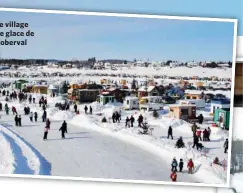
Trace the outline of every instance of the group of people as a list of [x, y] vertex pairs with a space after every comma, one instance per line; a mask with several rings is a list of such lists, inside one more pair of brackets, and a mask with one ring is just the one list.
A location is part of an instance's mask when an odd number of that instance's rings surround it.
[[112, 117], [113, 124], [114, 123], [118, 123], [116, 122], [120, 123], [121, 119], [121, 110], [120, 112], [117, 111], [113, 112]]
[[[171, 165], [171, 172], [172, 172], [170, 176], [171, 180], [174, 182], [178, 181], [177, 180], [177, 175], [178, 169], [177, 169], [179, 166], [179, 172], [182, 172], [184, 167], [184, 163], [183, 159], [180, 159], [179, 164], [176, 159], [177, 158], [173, 158]], [[192, 160], [193, 159], [189, 159], [188, 163], [187, 164], [188, 172], [189, 174], [193, 174], [194, 166], [194, 164]]]
[[[88, 108], [87, 105], [85, 105], [84, 110], [85, 111], [85, 114], [88, 114]], [[93, 110], [91, 106], [89, 106], [89, 114], [91, 114], [92, 115]], [[76, 110], [77, 111], [77, 107], [75, 108], [75, 106], [74, 107]], [[76, 105], [76, 104], [75, 104]]]

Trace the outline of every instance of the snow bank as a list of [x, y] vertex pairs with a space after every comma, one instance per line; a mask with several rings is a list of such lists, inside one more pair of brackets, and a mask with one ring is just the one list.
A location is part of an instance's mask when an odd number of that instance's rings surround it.
[[[164, 142], [152, 136], [146, 135], [139, 135], [137, 130], [133, 128], [125, 129], [116, 124], [112, 124], [108, 122], [106, 123], [101, 123], [102, 115], [99, 121], [97, 121], [92, 117], [88, 116], [81, 114], [74, 117], [69, 123], [74, 125], [81, 126], [88, 129], [94, 130], [113, 137], [117, 138], [126, 142], [137, 146], [159, 157], [165, 161], [170, 165], [172, 159], [176, 156], [184, 159], [185, 163], [192, 157], [196, 166], [194, 177], [199, 181], [203, 183], [225, 183], [224, 176], [220, 176], [217, 174], [215, 174], [210, 165], [212, 160], [210, 160], [201, 156], [201, 153], [197, 152], [193, 149], [189, 149], [185, 148], [181, 149], [176, 149], [173, 143]], [[178, 121], [174, 121], [173, 126], [179, 125], [178, 127], [184, 124], [184, 123]], [[209, 176], [206, 179], [205, 176]], [[188, 127], [187, 125], [184, 127]]]

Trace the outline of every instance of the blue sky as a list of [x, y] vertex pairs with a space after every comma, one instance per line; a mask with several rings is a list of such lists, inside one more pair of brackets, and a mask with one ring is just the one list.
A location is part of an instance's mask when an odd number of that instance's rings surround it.
[[[0, 17], [2, 22], [6, 22], [12, 20], [23, 22], [28, 22], [31, 30], [35, 32], [35, 37], [28, 38], [28, 46], [1, 46], [1, 57], [6, 58], [37, 58], [60, 59], [86, 59], [93, 56], [99, 59], [114, 59], [112, 58], [132, 60], [135, 59], [166, 60], [170, 59], [175, 60], [232, 60], [233, 42], [233, 35], [234, 23], [225, 22], [193, 21], [161, 19], [129, 18], [70, 15], [35, 13], [0, 12]], [[12, 40], [16, 40], [19, 38], [14, 38]]]
[[243, 36], [243, 0], [121, 0], [56, 0], [43, 0], [39, 1], [27, 0], [0, 0], [0, 6], [5, 7], [27, 8], [50, 9], [74, 10], [89, 11], [113, 12], [134, 13], [157, 14], [175, 15], [184, 16], [214, 17], [219, 17], [239, 19], [239, 23], [238, 34]]

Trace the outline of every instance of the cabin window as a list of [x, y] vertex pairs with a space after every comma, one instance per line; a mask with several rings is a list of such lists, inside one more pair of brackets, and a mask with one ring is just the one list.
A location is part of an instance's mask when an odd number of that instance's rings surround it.
[[190, 99], [190, 96], [187, 96], [186, 99]]
[[193, 96], [192, 99], [197, 99], [197, 97], [195, 96]]
[[127, 100], [127, 105], [129, 105], [129, 100]]
[[111, 98], [112, 102], [114, 102], [114, 98], [113, 97]]
[[136, 105], [136, 101], [133, 101], [133, 104]]

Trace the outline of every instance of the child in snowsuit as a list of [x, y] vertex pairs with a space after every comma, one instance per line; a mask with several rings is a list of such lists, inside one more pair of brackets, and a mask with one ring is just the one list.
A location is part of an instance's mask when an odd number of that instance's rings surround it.
[[177, 168], [178, 164], [176, 158], [174, 158], [171, 165], [172, 167], [171, 171], [173, 171], [171, 172], [175, 171], [177, 172]]
[[175, 171], [173, 171], [170, 176], [170, 177], [172, 180], [172, 182], [176, 182], [177, 178], [177, 175]]
[[194, 165], [193, 161], [191, 160], [193, 159], [190, 159], [187, 166], [188, 168], [188, 173], [191, 174], [193, 173]]
[[179, 171], [182, 172], [184, 164], [183, 159], [180, 159], [179, 166]]

